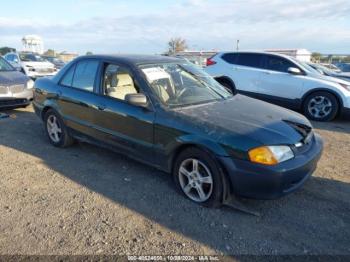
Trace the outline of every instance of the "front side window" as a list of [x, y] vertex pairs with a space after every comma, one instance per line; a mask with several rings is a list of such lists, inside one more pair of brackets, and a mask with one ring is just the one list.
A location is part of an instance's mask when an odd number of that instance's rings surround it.
[[125, 100], [125, 96], [128, 94], [133, 94], [140, 93], [138, 89], [135, 85], [132, 77], [128, 70], [122, 66], [112, 64], [108, 64], [105, 68], [103, 81], [104, 95], [118, 99]]
[[163, 104], [172, 107], [183, 106], [202, 103], [229, 98], [233, 95], [230, 93], [206, 73], [202, 70], [188, 63], [184, 62], [185, 63], [164, 63], [143, 65], [139, 66], [146, 78], [153, 92]]
[[84, 60], [77, 63], [72, 81], [72, 87], [80, 89], [87, 91], [93, 92], [93, 90], [95, 79], [99, 64], [99, 62], [95, 60]]
[[266, 66], [265, 64], [266, 69], [280, 72], [284, 72], [286, 73], [288, 72], [288, 68], [292, 67], [296, 67], [293, 63], [281, 57], [276, 56], [272, 56], [268, 55], [270, 56], [266, 56]]

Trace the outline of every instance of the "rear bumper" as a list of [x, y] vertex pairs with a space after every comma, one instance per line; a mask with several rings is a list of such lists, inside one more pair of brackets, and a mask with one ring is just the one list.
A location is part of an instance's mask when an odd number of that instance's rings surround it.
[[302, 154], [298, 155], [293, 159], [274, 166], [268, 166], [252, 163], [248, 161], [233, 159], [229, 157], [220, 157], [221, 162], [224, 166], [229, 176], [233, 191], [234, 194], [242, 197], [258, 199], [275, 199], [293, 192], [299, 188], [305, 183], [315, 170], [323, 148], [323, 143], [321, 138], [315, 134], [309, 149]]

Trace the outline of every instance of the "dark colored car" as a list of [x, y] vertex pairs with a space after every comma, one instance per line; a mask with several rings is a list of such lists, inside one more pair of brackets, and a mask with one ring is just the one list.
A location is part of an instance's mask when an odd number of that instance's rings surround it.
[[202, 70], [181, 59], [158, 56], [86, 56], [75, 59], [51, 79], [40, 79], [35, 82], [34, 107], [37, 114], [44, 122], [49, 141], [55, 146], [64, 147], [72, 144], [74, 139], [85, 141], [106, 147], [173, 174], [177, 187], [190, 199], [208, 206], [217, 206], [233, 194], [244, 197], [267, 199], [277, 198], [294, 191], [302, 185], [315, 169], [322, 150], [322, 140], [313, 132], [310, 122], [299, 114], [280, 107], [240, 95], [233, 95]]
[[65, 63], [66, 62], [64, 62], [58, 58], [53, 56], [41, 56], [45, 59], [53, 64], [54, 64], [55, 68], [58, 69], [62, 69], [60, 68], [64, 67]]
[[350, 73], [346, 73], [342, 72], [339, 73], [332, 70], [322, 65], [314, 63], [309, 63], [307, 64], [318, 71], [322, 74], [328, 76], [334, 77], [342, 79], [346, 81], [350, 81]]
[[350, 72], [350, 63], [336, 63], [335, 65], [343, 72]]
[[30, 103], [33, 98], [33, 88], [34, 82], [28, 77], [22, 73], [18, 71], [13, 67], [4, 59], [0, 56], [0, 109], [6, 108], [7, 109], [9, 108], [24, 107], [30, 104]]

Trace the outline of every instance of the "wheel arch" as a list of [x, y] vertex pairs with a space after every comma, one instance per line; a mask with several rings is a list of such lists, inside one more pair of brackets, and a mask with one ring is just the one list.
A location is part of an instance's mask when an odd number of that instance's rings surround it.
[[333, 90], [328, 88], [324, 88], [320, 87], [321, 88], [317, 88], [310, 90], [304, 94], [301, 100], [301, 108], [303, 108], [307, 97], [316, 92], [321, 92], [319, 91], [326, 92], [327, 92], [335, 96], [339, 104], [339, 110], [338, 114], [340, 112], [343, 106], [343, 100], [340, 94], [337, 92]]
[[236, 87], [233, 80], [229, 77], [224, 75], [222, 76], [215, 76], [214, 78], [217, 82], [221, 83], [221, 81], [225, 82], [230, 84], [233, 89], [237, 88]]

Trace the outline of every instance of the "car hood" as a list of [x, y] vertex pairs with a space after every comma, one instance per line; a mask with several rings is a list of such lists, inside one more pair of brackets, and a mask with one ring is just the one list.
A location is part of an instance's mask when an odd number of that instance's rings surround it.
[[339, 74], [332, 76], [328, 76], [320, 74], [312, 74], [313, 77], [316, 78], [330, 82], [335, 83], [348, 85], [350, 84], [348, 80], [341, 79], [338, 77], [342, 77], [337, 75]]
[[23, 84], [27, 82], [29, 78], [22, 73], [17, 71], [0, 71], [0, 85], [10, 85]]
[[39, 69], [54, 68], [54, 65], [52, 63], [48, 62], [42, 62], [33, 61], [29, 62], [23, 62], [22, 61], [23, 65], [29, 66], [34, 68]]
[[262, 145], [276, 145], [287, 144], [291, 145], [299, 142], [305, 137], [294, 127], [297, 125], [310, 130], [312, 126], [308, 120], [303, 116], [293, 111], [258, 100], [241, 95], [236, 95], [228, 100], [181, 108], [176, 110], [181, 117], [186, 119], [189, 123], [194, 124], [199, 132], [206, 136], [209, 136], [219, 142], [229, 145], [240, 145], [240, 149], [247, 149]]

